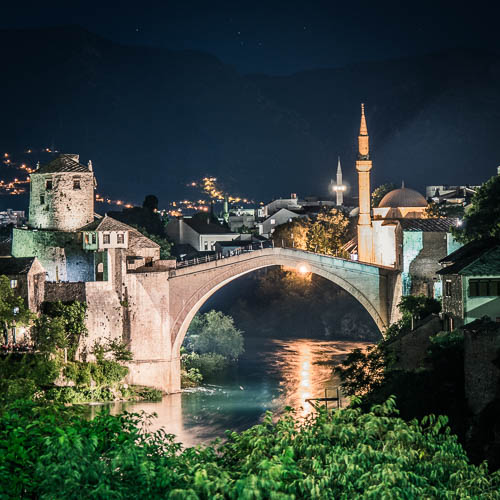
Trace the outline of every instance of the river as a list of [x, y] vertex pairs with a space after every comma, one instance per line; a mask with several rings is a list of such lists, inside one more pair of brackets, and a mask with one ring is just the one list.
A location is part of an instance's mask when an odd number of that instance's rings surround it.
[[[169, 433], [175, 434], [178, 440], [186, 447], [209, 442], [218, 437], [224, 437], [226, 430], [244, 430], [260, 422], [268, 409], [277, 415], [288, 406], [294, 409], [298, 416], [305, 416], [314, 409], [305, 399], [323, 397], [327, 388], [329, 397], [335, 396], [338, 379], [334, 376], [332, 367], [343, 359], [351, 350], [368, 346], [368, 342], [357, 342], [309, 339], [296, 339], [290, 340], [253, 338], [245, 336], [245, 351], [237, 365], [228, 370], [221, 379], [194, 389], [187, 389], [181, 393], [164, 396], [161, 402], [115, 403], [110, 405], [111, 413], [115, 414], [122, 411], [156, 413], [158, 417], [152, 420], [151, 430], [162, 427]], [[92, 415], [99, 411], [99, 406], [91, 406]]]

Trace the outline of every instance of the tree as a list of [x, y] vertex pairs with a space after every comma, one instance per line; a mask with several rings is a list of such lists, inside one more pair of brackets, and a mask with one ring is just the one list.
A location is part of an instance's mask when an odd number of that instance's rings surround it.
[[376, 188], [372, 193], [372, 207], [377, 207], [384, 196], [391, 191], [397, 188], [396, 184], [390, 183], [384, 183]]
[[464, 213], [464, 209], [463, 205], [459, 204], [450, 204], [445, 201], [440, 203], [433, 202], [429, 203], [428, 207], [426, 208], [425, 213], [428, 218], [437, 218], [448, 217], [452, 218], [454, 217], [459, 218], [463, 217]]
[[307, 250], [328, 255], [339, 255], [341, 252], [341, 247], [346, 243], [348, 231], [349, 221], [342, 211], [334, 208], [329, 211], [319, 213], [316, 220], [310, 227], [307, 234]]
[[273, 233], [272, 237], [275, 246], [281, 247], [282, 246], [290, 248], [294, 248], [303, 250], [307, 250], [307, 234], [311, 225], [307, 220], [297, 218], [287, 223], [278, 226]]
[[10, 285], [10, 279], [6, 276], [2, 275], [0, 278], [0, 319], [3, 329], [3, 334], [5, 343], [8, 343], [8, 332], [15, 326], [24, 326], [29, 325], [34, 316], [26, 305], [22, 297], [16, 295]]
[[243, 346], [244, 342], [242, 332], [236, 328], [232, 317], [225, 315], [219, 311], [212, 310], [193, 321], [194, 322], [193, 329], [190, 327], [186, 341], [193, 351], [200, 354], [214, 353], [218, 354], [235, 361], [244, 350]]
[[64, 362], [68, 359], [74, 359], [81, 337], [86, 336], [88, 332], [85, 324], [86, 310], [86, 304], [78, 301], [67, 303], [58, 302], [45, 303], [45, 314], [42, 314], [36, 321], [33, 329], [32, 336], [36, 349], [42, 352], [49, 353], [53, 353], [59, 350], [64, 350]]
[[458, 228], [453, 228], [453, 233], [456, 239], [464, 243], [474, 240], [479, 240], [487, 238], [491, 238], [500, 239], [500, 174], [488, 180], [484, 185], [480, 187], [471, 200], [471, 205], [466, 209], [463, 222], [463, 226]]

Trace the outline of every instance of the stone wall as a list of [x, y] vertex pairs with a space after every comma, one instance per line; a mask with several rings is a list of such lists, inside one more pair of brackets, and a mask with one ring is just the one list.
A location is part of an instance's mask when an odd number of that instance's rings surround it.
[[386, 344], [387, 349], [396, 356], [396, 363], [395, 368], [409, 371], [417, 369], [423, 366], [424, 359], [427, 351], [430, 346], [430, 342], [429, 338], [442, 330], [442, 323], [438, 316], [432, 316], [425, 320], [412, 331], [402, 334]]
[[489, 327], [483, 327], [476, 329], [464, 327], [464, 359], [465, 391], [468, 407], [474, 415], [479, 414], [486, 406], [497, 398], [500, 398], [500, 367], [498, 363], [500, 359], [500, 324], [496, 324], [491, 322]]
[[[448, 318], [453, 318], [453, 325], [451, 329], [457, 328], [463, 325], [463, 319], [464, 315], [463, 311], [462, 290], [463, 292], [462, 277], [459, 275], [444, 275], [441, 277], [442, 281], [442, 308], [446, 321], [449, 322]], [[450, 295], [447, 295], [448, 288], [446, 285], [447, 281], [451, 283], [449, 290], [451, 291]], [[449, 325], [446, 325], [446, 329], [449, 330]]]
[[15, 228], [13, 231], [12, 252], [13, 257], [31, 257], [36, 256], [44, 268], [47, 274], [47, 281], [90, 281], [94, 279], [94, 265], [92, 252], [86, 252], [83, 248], [82, 237], [81, 233], [73, 233], [57, 231], [51, 231], [24, 229]]
[[[31, 174], [30, 191], [29, 220], [28, 225], [33, 228], [42, 229], [50, 229], [60, 231], [73, 231], [93, 221], [94, 213], [94, 176], [92, 172], [63, 172], [48, 174]], [[74, 189], [75, 180], [79, 180], [80, 189]], [[52, 187], [48, 190], [46, 182], [52, 182]]]

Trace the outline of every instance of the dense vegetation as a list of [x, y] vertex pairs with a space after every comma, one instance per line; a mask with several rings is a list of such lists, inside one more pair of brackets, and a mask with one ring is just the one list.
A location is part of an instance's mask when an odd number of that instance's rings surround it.
[[471, 205], [466, 209], [464, 217], [464, 224], [459, 228], [455, 228], [454, 235], [458, 240], [465, 243], [470, 241], [491, 238], [500, 239], [500, 175], [496, 175], [490, 179], [480, 187], [471, 200]]
[[199, 314], [194, 317], [190, 325], [183, 344], [183, 351], [181, 357], [181, 368], [182, 382], [184, 387], [196, 385], [206, 378], [224, 370], [229, 363], [237, 361], [238, 357], [244, 352], [244, 342], [242, 331], [235, 327], [233, 318], [218, 311], [213, 310], [203, 314]]
[[314, 220], [294, 220], [285, 224], [278, 226], [272, 236], [275, 246], [293, 247], [299, 249], [306, 250], [328, 255], [346, 256], [342, 251], [342, 246], [349, 240], [349, 219], [340, 209], [332, 208], [333, 209], [321, 211]]
[[20, 402], [6, 409], [0, 418], [0, 498], [89, 498], [102, 499], [117, 498], [220, 499], [252, 499], [423, 498], [500, 498], [500, 474], [489, 474], [485, 465], [475, 466], [470, 464], [464, 451], [447, 427], [445, 417], [432, 417], [406, 422], [397, 416], [393, 398], [367, 412], [358, 409], [347, 409], [328, 414], [321, 412], [300, 424], [291, 412], [274, 423], [269, 413], [263, 423], [240, 433], [228, 432], [226, 442], [186, 449], [174, 441], [174, 437], [159, 431], [153, 433], [141, 430], [141, 416], [126, 414], [115, 417], [103, 412], [90, 421], [75, 414], [75, 410], [61, 407], [38, 407], [29, 403]]
[[[0, 405], [4, 405], [21, 398], [68, 403], [75, 402], [108, 401], [119, 399], [157, 399], [161, 397], [161, 391], [140, 387], [129, 387], [120, 383], [129, 372], [120, 362], [132, 360], [131, 352], [123, 342], [115, 339], [104, 339], [93, 344], [88, 352], [85, 350], [79, 354], [83, 361], [76, 361], [76, 353], [82, 337], [86, 337], [88, 333], [85, 325], [86, 305], [77, 301], [67, 303], [57, 302], [44, 304], [43, 312], [37, 317], [29, 311], [21, 297], [16, 297], [5, 276], [0, 276], [0, 321], [4, 326], [4, 340], [5, 344], [0, 357]], [[23, 326], [30, 327], [22, 339], [14, 339], [8, 336], [11, 326]], [[87, 362], [88, 355], [92, 355], [95, 361]]]

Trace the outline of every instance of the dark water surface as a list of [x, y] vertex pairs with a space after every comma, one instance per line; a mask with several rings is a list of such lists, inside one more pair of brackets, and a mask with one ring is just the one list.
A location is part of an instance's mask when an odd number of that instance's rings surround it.
[[[304, 416], [312, 411], [311, 405], [304, 400], [308, 398], [324, 397], [326, 387], [330, 397], [339, 383], [332, 371], [333, 365], [339, 363], [351, 350], [368, 346], [368, 342], [356, 342], [306, 339], [282, 340], [245, 337], [245, 352], [239, 360], [238, 365], [227, 371], [221, 379], [211, 384], [163, 397], [162, 402], [116, 403], [110, 404], [112, 413], [118, 413], [123, 410], [153, 412], [159, 416], [153, 420], [151, 430], [162, 427], [169, 433], [175, 434], [186, 447], [209, 442], [218, 437], [224, 437], [224, 430], [244, 430], [260, 422], [267, 409], [278, 415], [287, 405], [294, 408], [299, 416]], [[99, 410], [99, 406], [92, 406], [92, 414]]]

